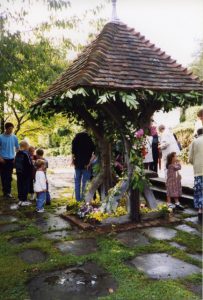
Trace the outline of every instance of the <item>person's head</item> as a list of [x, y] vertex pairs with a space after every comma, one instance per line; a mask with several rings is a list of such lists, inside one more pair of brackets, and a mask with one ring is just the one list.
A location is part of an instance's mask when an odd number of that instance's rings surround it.
[[160, 133], [164, 132], [165, 128], [165, 127], [162, 123], [158, 128], [158, 129]]
[[36, 155], [38, 158], [42, 158], [44, 154], [44, 153], [43, 149], [40, 149], [40, 148], [36, 150]]
[[46, 165], [45, 161], [41, 159], [37, 159], [35, 165], [38, 171], [39, 170], [45, 170], [46, 166]]
[[10, 134], [12, 134], [14, 127], [14, 125], [12, 123], [8, 122], [7, 123], [6, 122], [4, 127], [5, 129], [5, 133], [9, 135]]
[[29, 145], [27, 141], [24, 140], [19, 143], [20, 149], [21, 150], [28, 150], [29, 149]]
[[199, 110], [197, 114], [197, 117], [201, 120], [203, 121], [203, 108]]
[[175, 163], [177, 159], [176, 152], [172, 152], [167, 155], [166, 167], [168, 170], [169, 165], [174, 164]]
[[30, 145], [29, 150], [30, 155], [34, 155], [35, 151], [35, 147], [31, 146]]
[[203, 127], [202, 127], [198, 129], [197, 132], [197, 136], [199, 136], [203, 134]]

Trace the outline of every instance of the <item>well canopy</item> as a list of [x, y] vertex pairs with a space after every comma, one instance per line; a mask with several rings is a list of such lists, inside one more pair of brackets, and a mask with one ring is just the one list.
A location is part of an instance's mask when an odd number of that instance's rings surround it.
[[137, 90], [142, 90], [146, 89], [156, 91], [164, 91], [169, 92], [171, 91], [184, 93], [185, 92], [194, 91], [203, 92], [203, 83], [195, 76], [185, 68], [184, 68], [168, 55], [159, 48], [158, 48], [138, 32], [122, 23], [117, 23], [111, 22], [106, 24], [101, 32], [93, 42], [85, 48], [78, 57], [58, 79], [38, 98], [37, 103], [49, 98], [52, 98], [65, 92], [70, 89], [76, 89], [80, 87], [87, 88], [87, 87], [114, 90], [132, 91]]

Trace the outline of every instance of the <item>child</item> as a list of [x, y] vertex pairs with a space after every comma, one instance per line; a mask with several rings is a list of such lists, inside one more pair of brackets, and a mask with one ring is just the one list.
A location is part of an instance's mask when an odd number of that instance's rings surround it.
[[46, 199], [46, 205], [50, 205], [51, 203], [51, 198], [48, 188], [49, 190], [47, 177], [46, 172], [47, 167], [48, 169], [48, 162], [44, 157], [44, 153], [43, 149], [40, 149], [40, 148], [36, 150], [36, 159], [40, 159], [45, 161], [45, 174], [47, 182], [47, 186]]
[[46, 166], [44, 160], [38, 159], [36, 162], [36, 172], [34, 186], [34, 191], [35, 191], [37, 195], [36, 202], [36, 211], [40, 213], [44, 212], [44, 206], [46, 199], [47, 183], [45, 173]]
[[[180, 204], [179, 199], [182, 193], [181, 181], [181, 177], [178, 171], [179, 170], [181, 169], [181, 166], [177, 158], [176, 153], [177, 152], [172, 152], [167, 155], [166, 167], [167, 171], [166, 185], [167, 191], [167, 203], [168, 207], [173, 209], [174, 208], [181, 210], [184, 210], [183, 206]], [[175, 207], [171, 202], [171, 198], [174, 198], [175, 202]]]
[[31, 179], [32, 177], [33, 165], [28, 151], [29, 147], [29, 144], [25, 141], [21, 141], [20, 144], [20, 149], [17, 153], [15, 159], [15, 165], [17, 177], [17, 186], [19, 202], [18, 205], [21, 206], [26, 206], [31, 205], [31, 202], [27, 201], [27, 197], [29, 192]]
[[35, 150], [36, 149], [32, 146], [30, 146], [29, 149], [29, 154], [33, 164], [33, 168], [32, 177], [30, 183], [30, 189], [29, 191], [30, 195], [30, 199], [31, 201], [35, 200], [34, 188], [33, 183], [34, 185], [35, 171], [35, 167], [34, 167], [36, 159]]
[[46, 170], [48, 167], [48, 162], [44, 157], [44, 153], [43, 149], [40, 149], [40, 148], [36, 150], [36, 159], [40, 159], [45, 161]]

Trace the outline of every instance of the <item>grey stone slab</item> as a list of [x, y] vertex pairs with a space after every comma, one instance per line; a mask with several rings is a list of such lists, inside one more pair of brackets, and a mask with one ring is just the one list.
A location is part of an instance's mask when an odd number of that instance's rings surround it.
[[56, 246], [62, 253], [67, 254], [69, 253], [75, 255], [86, 255], [94, 252], [97, 251], [97, 245], [95, 240], [93, 239], [81, 239], [79, 240], [67, 241], [56, 244]]
[[195, 224], [199, 224], [198, 221], [198, 217], [196, 216], [194, 217], [192, 217], [184, 219], [184, 221], [194, 223]]
[[0, 225], [0, 232], [4, 233], [2, 232], [16, 231], [22, 229], [22, 227], [20, 225], [16, 224], [8, 224], [4, 225]]
[[197, 215], [197, 210], [190, 208], [185, 208], [184, 211], [184, 213], [192, 215]]
[[47, 255], [41, 251], [36, 249], [27, 249], [25, 250], [21, 253], [19, 255], [21, 259], [25, 262], [29, 264], [39, 263], [45, 261], [47, 257]]
[[56, 231], [49, 233], [44, 234], [45, 237], [52, 240], [59, 240], [67, 237], [72, 235], [74, 233], [71, 231], [63, 230], [61, 231]]
[[68, 229], [70, 230], [72, 228], [69, 222], [63, 219], [59, 216], [58, 216], [51, 214], [47, 214], [45, 215], [38, 215], [35, 223], [39, 229], [40, 228], [43, 232], [52, 231], [56, 231], [64, 229]]
[[187, 288], [191, 291], [199, 296], [199, 299], [202, 299], [202, 285], [197, 285], [189, 283], [186, 284], [186, 288]]
[[16, 245], [24, 243], [29, 243], [33, 241], [35, 239], [32, 237], [15, 237], [11, 239], [10, 238], [9, 242], [14, 245]]
[[201, 233], [194, 228], [189, 226], [185, 224], [182, 224], [175, 227], [175, 228], [182, 231], [192, 234], [196, 235], [201, 236]]
[[190, 255], [190, 257], [202, 262], [202, 260], [203, 256], [200, 254], [188, 254], [189, 257]]
[[176, 236], [177, 232], [176, 230], [164, 227], [154, 227], [150, 228], [147, 228], [142, 230], [141, 232], [152, 238], [155, 238], [159, 240], [170, 240]]
[[50, 273], [41, 274], [31, 280], [28, 284], [28, 288], [29, 296], [31, 300], [68, 300], [66, 299], [75, 300], [96, 300], [100, 297], [109, 295], [109, 289], [111, 288], [115, 291], [117, 287], [116, 281], [105, 271], [94, 263], [89, 262], [79, 267], [73, 267], [62, 270], [50, 272]]
[[126, 231], [128, 232], [124, 232], [117, 234], [116, 238], [122, 243], [127, 246], [129, 247], [133, 247], [138, 246], [148, 245], [149, 243], [148, 239], [142, 234], [136, 231]]
[[18, 219], [15, 217], [11, 215], [0, 215], [0, 222], [4, 222], [9, 223], [16, 222]]
[[171, 256], [165, 253], [156, 253], [152, 254], [146, 254], [138, 256], [131, 261], [130, 263], [139, 270], [144, 272], [146, 274], [151, 278], [156, 279], [171, 279], [183, 277], [190, 275], [194, 273], [200, 273], [201, 269], [195, 266], [182, 261]]
[[169, 244], [172, 246], [177, 248], [181, 250], [186, 250], [187, 247], [186, 247], [175, 242], [170, 242]]

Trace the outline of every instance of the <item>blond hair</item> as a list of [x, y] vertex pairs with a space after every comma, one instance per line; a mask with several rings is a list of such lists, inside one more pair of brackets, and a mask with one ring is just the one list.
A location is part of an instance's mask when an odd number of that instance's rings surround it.
[[37, 159], [35, 165], [37, 169], [41, 168], [41, 167], [46, 165], [45, 161], [42, 159]]

